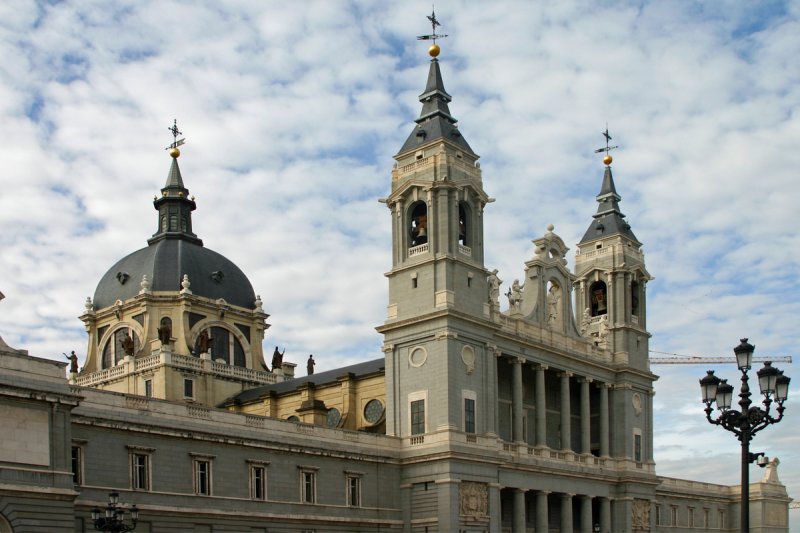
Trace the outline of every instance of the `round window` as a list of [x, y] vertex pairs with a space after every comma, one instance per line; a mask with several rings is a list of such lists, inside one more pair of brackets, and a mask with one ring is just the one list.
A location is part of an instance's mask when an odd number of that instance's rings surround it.
[[384, 412], [384, 407], [382, 403], [377, 399], [373, 399], [368, 402], [365, 407], [364, 412], [364, 417], [366, 421], [370, 424], [375, 424], [380, 421], [383, 416]]
[[293, 415], [292, 415], [287, 418], [287, 421], [294, 422], [299, 422], [300, 420], [297, 416]]
[[341, 415], [340, 411], [336, 408], [330, 408], [327, 413], [327, 423], [328, 427], [333, 427], [333, 428], [337, 427], [341, 420]]

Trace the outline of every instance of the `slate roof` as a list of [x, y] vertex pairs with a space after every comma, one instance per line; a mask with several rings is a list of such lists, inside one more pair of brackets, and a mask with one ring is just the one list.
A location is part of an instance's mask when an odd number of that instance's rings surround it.
[[593, 217], [594, 219], [581, 240], [580, 244], [617, 234], [624, 235], [640, 244], [620, 210], [619, 205], [621, 198], [616, 191], [610, 166], [606, 166], [600, 193], [597, 195], [598, 209]]
[[184, 219], [186, 223], [173, 226], [159, 220], [158, 230], [148, 241], [149, 246], [134, 252], [119, 260], [103, 275], [96, 289], [93, 302], [95, 309], [101, 309], [114, 304], [118, 299], [124, 301], [137, 295], [141, 289], [142, 276], [147, 275], [152, 291], [180, 291], [183, 276], [188, 275], [193, 294], [217, 300], [221, 298], [230, 304], [255, 310], [255, 295], [252, 285], [244, 273], [232, 262], [220, 254], [203, 246], [202, 242], [191, 230], [191, 212], [197, 207], [184, 185], [176, 157], [174, 156], [161, 197], [154, 199], [154, 206], [159, 212], [159, 219], [166, 219], [174, 214]]
[[455, 144], [467, 153], [475, 155], [471, 148], [460, 132], [457, 126], [457, 121], [450, 113], [448, 103], [453, 99], [445, 90], [439, 65], [438, 59], [432, 58], [425, 90], [418, 98], [423, 104], [419, 119], [414, 120], [417, 125], [407, 139], [398, 153], [402, 153], [413, 150], [422, 145], [438, 139], [445, 139]]
[[333, 383], [343, 376], [353, 374], [356, 378], [367, 375], [377, 373], [385, 369], [385, 358], [372, 360], [311, 375], [288, 380], [278, 383], [260, 386], [240, 392], [224, 401], [219, 407], [251, 402], [266, 396], [271, 393], [280, 394], [294, 391], [298, 387], [310, 382], [317, 386]]

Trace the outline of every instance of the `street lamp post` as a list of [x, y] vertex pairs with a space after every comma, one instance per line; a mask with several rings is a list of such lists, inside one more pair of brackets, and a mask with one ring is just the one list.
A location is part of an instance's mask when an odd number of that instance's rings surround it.
[[96, 507], [92, 509], [91, 516], [95, 530], [111, 533], [123, 533], [132, 531], [136, 529], [138, 519], [139, 511], [135, 504], [130, 507], [131, 525], [125, 524], [125, 509], [119, 505], [119, 492], [111, 492], [109, 495], [109, 502], [104, 511]]
[[[741, 513], [740, 524], [742, 533], [749, 532], [749, 464], [757, 460], [760, 467], [768, 463], [763, 453], [754, 454], [750, 452], [749, 445], [755, 434], [769, 425], [777, 423], [783, 418], [784, 402], [787, 398], [790, 379], [768, 361], [757, 373], [761, 393], [764, 397], [762, 407], [752, 404], [747, 372], [751, 369], [752, 357], [755, 348], [745, 337], [734, 350], [738, 367], [742, 374], [739, 401], [740, 410], [731, 409], [734, 387], [716, 376], [713, 370], [707, 371], [707, 375], [700, 380], [702, 399], [706, 406], [705, 411], [707, 419], [711, 424], [718, 425], [735, 434], [741, 443]], [[770, 408], [773, 402], [777, 403], [777, 418], [770, 415]], [[716, 418], [712, 418], [713, 406], [715, 401], [720, 412]]]

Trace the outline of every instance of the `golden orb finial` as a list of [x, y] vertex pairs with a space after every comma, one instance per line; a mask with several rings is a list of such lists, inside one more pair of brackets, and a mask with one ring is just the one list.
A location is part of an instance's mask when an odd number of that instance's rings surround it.
[[430, 46], [428, 52], [431, 57], [435, 58], [439, 56], [441, 50], [439, 46], [439, 45], [434, 43], [434, 44]]
[[174, 147], [169, 149], [169, 154], [173, 159], [177, 159], [180, 155], [180, 151], [178, 148]]
[[613, 160], [613, 157], [607, 154], [603, 159], [603, 163], [607, 166], [610, 166]]

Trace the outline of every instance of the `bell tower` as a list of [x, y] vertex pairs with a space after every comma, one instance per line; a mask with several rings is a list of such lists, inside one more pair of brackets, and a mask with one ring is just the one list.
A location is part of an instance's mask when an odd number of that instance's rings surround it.
[[392, 171], [391, 194], [383, 200], [392, 212], [392, 270], [388, 273], [390, 300], [387, 317], [389, 321], [405, 319], [453, 307], [479, 316], [483, 315], [487, 291], [486, 271], [484, 267], [483, 208], [491, 200], [483, 190], [480, 165], [477, 156], [466, 141], [448, 107], [451, 97], [445, 90], [438, 60], [439, 46], [434, 44], [431, 48], [432, 58], [425, 90], [420, 96], [422, 110], [414, 128], [395, 158], [396, 162]]
[[486, 423], [474, 421], [476, 405], [479, 415], [490, 412], [485, 391], [488, 367], [495, 362], [487, 349], [496, 324], [490, 320], [493, 311], [489, 303], [489, 274], [484, 265], [483, 214], [485, 205], [492, 201], [484, 191], [478, 157], [465, 139], [449, 109], [451, 97], [445, 89], [438, 59], [440, 48], [435, 43], [429, 50], [431, 61], [425, 88], [419, 99], [423, 107], [410, 134], [396, 156], [391, 178], [391, 193], [382, 201], [390, 210], [392, 233], [392, 268], [386, 275], [389, 282], [389, 299], [386, 322], [376, 329], [384, 335], [387, 399], [386, 424], [387, 434], [424, 440], [426, 434], [463, 428], [467, 422], [472, 431], [487, 431]]
[[[578, 252], [576, 256], [576, 307], [582, 331], [591, 335], [599, 347], [609, 350], [613, 361], [643, 371], [649, 371], [648, 349], [650, 336], [646, 328], [646, 283], [654, 278], [646, 271], [642, 245], [635, 236], [619, 207], [621, 197], [616, 190], [611, 169], [612, 157], [608, 154], [609, 146], [598, 151], [605, 151], [606, 155], [603, 160], [605, 168], [601, 189], [597, 196], [598, 208], [589, 227], [578, 245]], [[609, 139], [607, 129], [604, 135]]]

